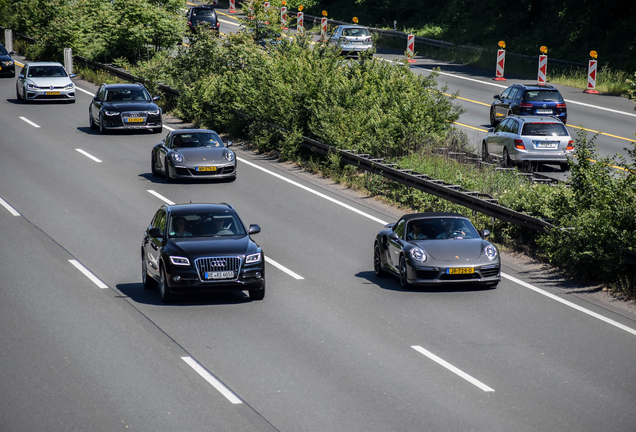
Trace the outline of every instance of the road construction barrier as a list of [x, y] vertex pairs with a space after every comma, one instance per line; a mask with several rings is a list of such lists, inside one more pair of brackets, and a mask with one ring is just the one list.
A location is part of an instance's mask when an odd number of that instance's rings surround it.
[[322, 40], [326, 40], [327, 38], [327, 29], [328, 19], [325, 17], [324, 16], [321, 20], [321, 38]]
[[593, 94], [599, 94], [599, 91], [595, 90], [596, 81], [597, 67], [597, 60], [589, 60], [588, 71], [588, 76], [587, 89], [583, 92]]
[[304, 13], [302, 12], [298, 12], [297, 15], [297, 32], [301, 34], [304, 34]]
[[501, 49], [497, 51], [496, 77], [492, 79], [494, 80], [501, 81], [505, 81], [504, 74], [505, 54], [505, 50]]
[[237, 12], [235, 8], [235, 0], [229, 0], [229, 12], [231, 13], [235, 13]]
[[281, 23], [283, 27], [284, 30], [287, 30], [287, 7], [283, 6], [281, 8]]
[[545, 85], [546, 83], [547, 65], [547, 55], [540, 55], [539, 58], [538, 80], [538, 85]]
[[413, 35], [408, 35], [407, 42], [407, 49], [406, 53], [407, 57], [409, 63], [414, 63], [417, 61], [413, 59], [414, 53], [414, 48], [415, 36]]

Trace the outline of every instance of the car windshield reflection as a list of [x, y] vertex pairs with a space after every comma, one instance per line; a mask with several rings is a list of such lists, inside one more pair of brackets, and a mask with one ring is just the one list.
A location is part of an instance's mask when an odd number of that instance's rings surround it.
[[207, 213], [185, 214], [180, 214], [172, 217], [170, 224], [169, 238], [202, 237], [218, 237], [245, 236], [246, 232], [243, 225], [235, 214], [224, 213]]
[[148, 102], [153, 101], [149, 94], [142, 89], [138, 88], [133, 89], [111, 89], [106, 92], [106, 102]]
[[178, 134], [174, 136], [172, 144], [173, 148], [217, 147], [224, 147], [223, 142], [217, 134], [208, 132], [196, 133]]
[[472, 224], [466, 220], [455, 218], [429, 218], [410, 221], [407, 228], [407, 240], [446, 239], [462, 239], [479, 238], [480, 236]]

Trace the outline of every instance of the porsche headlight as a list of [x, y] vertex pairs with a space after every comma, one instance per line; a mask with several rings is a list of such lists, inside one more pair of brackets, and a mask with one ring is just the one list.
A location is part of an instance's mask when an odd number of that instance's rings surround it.
[[189, 259], [185, 257], [175, 256], [170, 256], [170, 261], [171, 259], [172, 264], [177, 265], [185, 266], [189, 266], [191, 264], [190, 263]]
[[245, 261], [246, 264], [252, 264], [257, 263], [261, 261], [261, 253], [254, 253], [256, 254], [247, 255]]
[[119, 115], [119, 112], [115, 111], [109, 111], [107, 110], [103, 112], [106, 114], [104, 115], [109, 116], [115, 116]]
[[181, 154], [177, 153], [172, 153], [171, 158], [172, 156], [173, 161], [177, 163], [181, 163], [183, 160], [183, 158]]
[[410, 255], [413, 260], [418, 262], [422, 262], [426, 261], [427, 257], [426, 253], [422, 250], [418, 248], [414, 248], [410, 250]]
[[235, 158], [235, 156], [233, 152], [231, 151], [227, 151], [224, 155], [224, 156], [228, 162], [232, 162]]
[[484, 250], [484, 252], [488, 259], [492, 261], [493, 260], [497, 258], [497, 252], [496, 248], [492, 245], [487, 245]]
[[157, 110], [149, 111], [148, 110], [148, 115], [152, 115], [155, 116], [160, 114], [160, 110], [158, 108]]

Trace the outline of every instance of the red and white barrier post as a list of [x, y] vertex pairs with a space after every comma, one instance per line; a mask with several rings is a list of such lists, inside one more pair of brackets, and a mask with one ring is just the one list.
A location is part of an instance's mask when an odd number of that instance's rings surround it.
[[325, 17], [324, 16], [321, 20], [321, 38], [322, 40], [326, 40], [327, 38], [327, 29], [328, 19]]
[[547, 47], [543, 46], [539, 49], [545, 54], [539, 56], [538, 82], [539, 85], [546, 85], [547, 65]]
[[594, 60], [589, 60], [588, 71], [588, 78], [587, 89], [583, 92], [591, 94], [599, 94], [599, 91], [595, 90], [597, 70], [597, 52], [591, 50], [590, 55]]
[[264, 4], [264, 8], [267, 10], [269, 8], [270, 4], [269, 2], [265, 2]]
[[499, 41], [499, 45], [500, 49], [497, 52], [496, 76], [492, 80], [503, 81], [507, 81], [504, 77], [505, 53], [505, 41]]
[[297, 32], [301, 34], [304, 34], [304, 13], [302, 12], [298, 12], [297, 17]]
[[237, 12], [235, 8], [235, 0], [229, 0], [229, 12], [231, 13], [235, 13]]
[[407, 59], [409, 63], [414, 63], [417, 61], [413, 59], [414, 53], [414, 46], [415, 36], [413, 35], [408, 35], [407, 40], [407, 49], [406, 53]]
[[218, 0], [213, 0], [212, 3], [213, 6], [218, 6]]
[[286, 6], [282, 6], [281, 9], [281, 23], [284, 30], [287, 30], [287, 8]]

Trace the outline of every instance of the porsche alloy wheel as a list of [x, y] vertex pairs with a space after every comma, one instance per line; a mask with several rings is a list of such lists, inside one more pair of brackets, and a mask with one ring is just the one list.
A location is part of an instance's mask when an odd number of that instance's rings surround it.
[[400, 260], [399, 276], [401, 285], [404, 289], [409, 289], [411, 286], [408, 280], [407, 268], [406, 261], [404, 256], [402, 256]]

